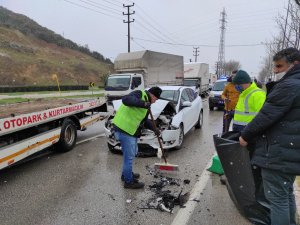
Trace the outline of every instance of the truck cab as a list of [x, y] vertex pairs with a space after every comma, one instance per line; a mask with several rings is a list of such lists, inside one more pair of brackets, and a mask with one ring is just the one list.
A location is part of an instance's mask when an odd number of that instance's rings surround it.
[[199, 95], [203, 97], [207, 95], [209, 91], [210, 74], [209, 73], [209, 66], [207, 63], [201, 62], [192, 62], [188, 63], [184, 63], [184, 78], [183, 82], [184, 86], [194, 87], [193, 88]]
[[105, 84], [105, 95], [107, 103], [107, 105], [112, 105], [112, 101], [115, 100], [119, 99], [126, 95], [135, 90], [141, 90], [145, 88], [144, 82], [143, 75], [138, 73], [123, 73], [121, 74], [112, 74], [108, 76], [106, 81]]
[[183, 81], [183, 86], [188, 86], [193, 88], [195, 92], [199, 95], [201, 95], [200, 92], [201, 82], [201, 78], [184, 78]]

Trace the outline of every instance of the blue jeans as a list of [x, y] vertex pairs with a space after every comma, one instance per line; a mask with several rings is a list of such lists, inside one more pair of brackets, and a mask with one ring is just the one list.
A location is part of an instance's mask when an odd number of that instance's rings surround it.
[[295, 180], [295, 176], [293, 175], [283, 173], [279, 171], [271, 170], [262, 168], [262, 173], [263, 185], [266, 199], [270, 202], [271, 218], [271, 225], [296, 225], [296, 210], [295, 197], [293, 191], [293, 184]]
[[120, 141], [122, 149], [123, 155], [123, 163], [122, 176], [124, 176], [124, 179], [126, 183], [129, 183], [133, 181], [133, 173], [132, 168], [133, 160], [137, 154], [138, 152], [137, 138], [124, 133], [119, 131], [116, 131], [115, 134], [116, 139]]

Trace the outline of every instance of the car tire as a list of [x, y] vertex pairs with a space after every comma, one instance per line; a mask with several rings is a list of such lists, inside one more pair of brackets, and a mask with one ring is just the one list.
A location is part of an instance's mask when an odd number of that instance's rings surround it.
[[184, 133], [183, 124], [181, 124], [179, 130], [180, 128], [179, 141], [178, 145], [173, 148], [177, 150], [178, 150], [182, 148], [183, 143], [184, 139]]
[[113, 145], [112, 145], [108, 143], [107, 144], [108, 148], [110, 152], [114, 154], [118, 154], [122, 155], [122, 151], [116, 150]]
[[75, 124], [72, 120], [67, 118], [63, 122], [60, 137], [59, 141], [55, 149], [58, 152], [67, 152], [71, 150], [72, 150], [76, 143], [77, 137], [77, 129]]
[[199, 114], [198, 120], [195, 126], [196, 129], [201, 129], [203, 124], [203, 111], [201, 110]]

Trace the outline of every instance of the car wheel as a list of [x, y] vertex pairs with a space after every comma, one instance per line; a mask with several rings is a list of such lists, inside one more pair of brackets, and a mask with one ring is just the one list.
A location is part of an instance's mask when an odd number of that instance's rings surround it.
[[181, 123], [179, 130], [180, 130], [179, 133], [179, 139], [177, 147], [176, 145], [175, 148], [177, 150], [178, 150], [182, 148], [184, 137], [184, 131], [183, 126]]
[[107, 144], [109, 151], [113, 153], [114, 154], [122, 154], [122, 151], [118, 150], [115, 149], [114, 146], [108, 143]]
[[75, 123], [70, 119], [65, 119], [63, 122], [61, 132], [59, 141], [55, 149], [58, 152], [67, 152], [71, 150], [75, 146], [77, 138], [77, 129]]
[[199, 114], [198, 120], [195, 126], [196, 129], [201, 129], [203, 122], [203, 111], [201, 110]]

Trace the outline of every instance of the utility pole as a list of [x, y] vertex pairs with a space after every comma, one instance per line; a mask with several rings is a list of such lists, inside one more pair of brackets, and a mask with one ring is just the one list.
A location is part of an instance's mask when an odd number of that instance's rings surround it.
[[196, 50], [193, 51], [194, 54], [192, 55], [195, 56], [195, 62], [197, 62], [197, 56], [199, 56], [198, 52], [200, 51], [198, 51], [199, 47], [192, 47]]
[[134, 20], [130, 20], [130, 15], [136, 14], [135, 13], [135, 12], [134, 10], [131, 14], [130, 11], [130, 7], [133, 7], [134, 6], [134, 2], [132, 5], [127, 5], [123, 4], [124, 9], [126, 6], [127, 10], [127, 13], [124, 13], [123, 11], [123, 15], [127, 15], [127, 21], [123, 20], [123, 23], [127, 23], [128, 25], [128, 52], [130, 52], [130, 23], [134, 22], [136, 20], [132, 19]]
[[217, 77], [219, 78], [222, 73], [224, 73], [225, 57], [225, 36], [226, 22], [226, 16], [225, 7], [221, 13], [221, 20], [220, 18], [221, 24], [221, 28], [220, 26], [221, 31], [220, 38], [219, 49], [217, 65]]

